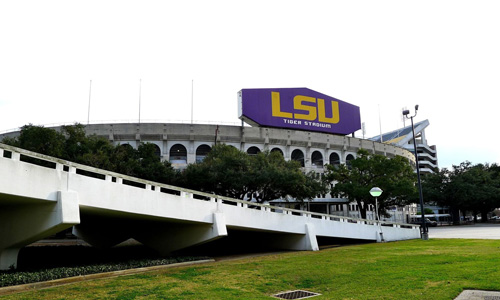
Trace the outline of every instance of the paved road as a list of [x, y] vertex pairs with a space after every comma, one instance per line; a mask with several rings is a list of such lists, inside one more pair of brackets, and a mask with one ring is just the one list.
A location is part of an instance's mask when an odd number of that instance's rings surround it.
[[476, 239], [500, 239], [500, 224], [477, 224], [473, 225], [449, 226], [445, 226], [433, 227], [429, 228], [429, 238], [453, 238]]

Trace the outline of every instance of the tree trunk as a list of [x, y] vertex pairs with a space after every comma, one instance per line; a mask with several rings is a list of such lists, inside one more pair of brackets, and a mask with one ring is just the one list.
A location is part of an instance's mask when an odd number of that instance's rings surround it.
[[362, 202], [357, 201], [359, 211], [362, 219], [366, 219], [366, 206], [361, 203]]
[[451, 208], [453, 223], [453, 225], [460, 225], [460, 210], [458, 208], [454, 207]]
[[487, 217], [488, 211], [481, 211], [481, 223], [487, 223], [488, 221]]

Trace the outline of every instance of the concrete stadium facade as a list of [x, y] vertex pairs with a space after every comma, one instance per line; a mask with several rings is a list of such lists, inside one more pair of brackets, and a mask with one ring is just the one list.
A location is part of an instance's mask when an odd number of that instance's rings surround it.
[[[171, 123], [117, 123], [113, 124], [91, 124], [86, 126], [86, 134], [104, 137], [117, 144], [128, 144], [135, 148], [141, 143], [151, 143], [155, 144], [162, 159], [172, 162], [175, 167], [182, 168], [188, 164], [197, 162], [204, 157], [211, 147], [217, 143], [222, 143], [233, 146], [240, 150], [251, 154], [257, 151], [280, 151], [286, 160], [296, 159], [303, 163], [304, 171], [314, 171], [322, 174], [325, 164], [331, 164], [346, 163], [349, 159], [355, 158], [358, 149], [365, 149], [373, 153], [390, 157], [401, 156], [406, 158], [414, 164], [415, 160], [413, 153], [401, 147], [369, 140], [346, 136], [304, 131], [274, 128], [239, 126]], [[4, 136], [16, 135], [16, 133], [4, 134]]]

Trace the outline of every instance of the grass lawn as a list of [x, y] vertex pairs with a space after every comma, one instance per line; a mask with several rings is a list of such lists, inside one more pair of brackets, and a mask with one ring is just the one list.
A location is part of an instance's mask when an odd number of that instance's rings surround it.
[[90, 281], [43, 290], [0, 297], [0, 299], [198, 299], [274, 299], [269, 296], [282, 291], [304, 289], [323, 294], [310, 299], [453, 299], [464, 289], [500, 290], [500, 240], [488, 240], [434, 239], [427, 241], [417, 240], [398, 242], [358, 245], [327, 249], [316, 252], [295, 252], [231, 261], [218, 262], [202, 265], [169, 269], [161, 271], [123, 277]]

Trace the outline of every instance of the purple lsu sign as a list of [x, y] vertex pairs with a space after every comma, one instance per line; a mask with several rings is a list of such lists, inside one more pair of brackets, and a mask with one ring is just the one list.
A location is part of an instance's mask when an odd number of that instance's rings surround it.
[[328, 133], [345, 135], [353, 133], [361, 128], [360, 115], [359, 107], [306, 88], [278, 88], [276, 89], [243, 89], [238, 93], [239, 111], [239, 118], [252, 125], [294, 129], [298, 130], [315, 131]]

